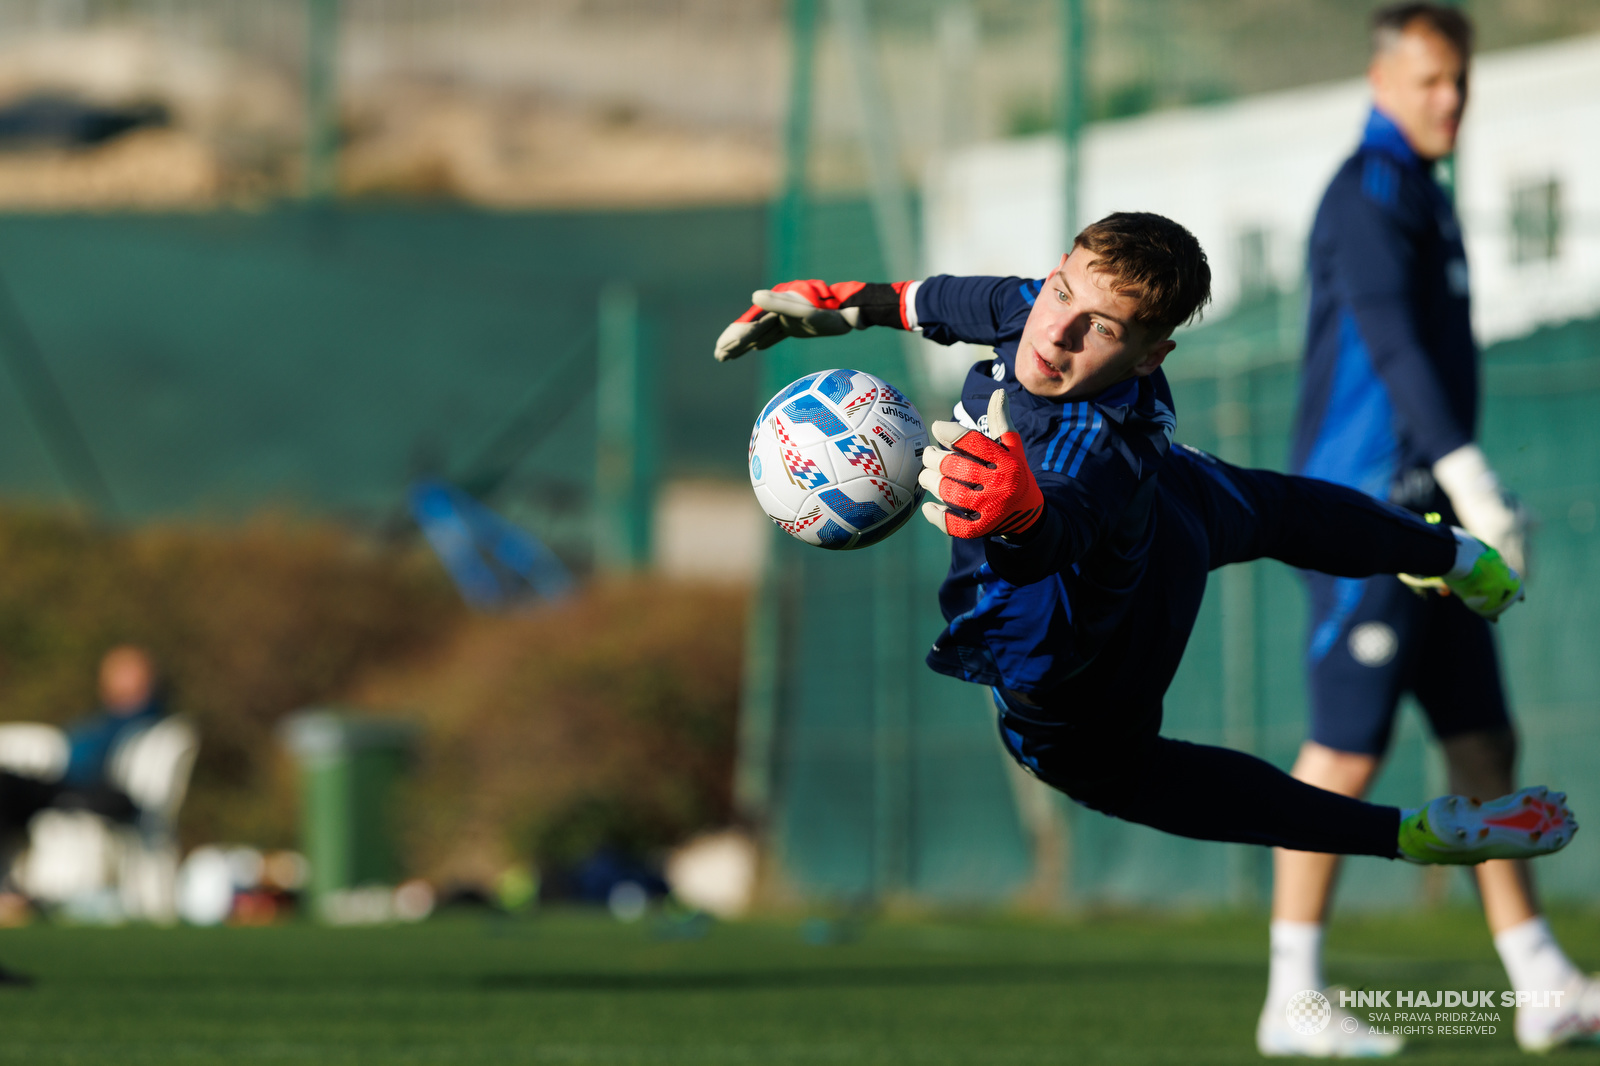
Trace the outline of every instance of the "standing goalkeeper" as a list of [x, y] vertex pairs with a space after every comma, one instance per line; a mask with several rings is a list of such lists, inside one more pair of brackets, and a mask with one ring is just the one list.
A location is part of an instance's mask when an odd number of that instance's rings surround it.
[[[1310, 241], [1311, 307], [1293, 463], [1294, 473], [1350, 486], [1420, 514], [1435, 513], [1497, 548], [1516, 570], [1525, 570], [1525, 521], [1475, 441], [1479, 404], [1478, 357], [1470, 329], [1467, 263], [1454, 209], [1431, 175], [1436, 161], [1452, 153], [1466, 97], [1473, 28], [1459, 11], [1425, 2], [1384, 7], [1374, 15], [1370, 79], [1374, 103], [1360, 146], [1335, 175], [1317, 214]], [[1394, 576], [1336, 577], [1307, 571], [1312, 610], [1307, 657], [1312, 723], [1292, 773], [1303, 781], [1350, 796], [1364, 796], [1388, 747], [1399, 697], [1408, 690], [1418, 699], [1445, 753], [1452, 791], [1487, 797], [1512, 790], [1515, 743], [1490, 626], [1455, 597], [1419, 596]], [[1287, 1026], [1282, 1005], [1299, 990], [1322, 988], [1321, 933], [1339, 860], [1334, 855], [1278, 850], [1273, 908], [1271, 978], [1257, 1039], [1263, 1054], [1319, 1056], [1382, 1055], [1399, 1051], [1399, 1037], [1344, 1032], [1336, 1025], [1309, 1037]], [[1559, 948], [1539, 910], [1524, 863], [1494, 860], [1475, 867], [1488, 923], [1514, 988], [1567, 991], [1560, 1007], [1518, 1009], [1515, 1032], [1523, 1049], [1537, 1050], [1592, 1037], [1600, 1030], [1600, 986], [1584, 978]]]

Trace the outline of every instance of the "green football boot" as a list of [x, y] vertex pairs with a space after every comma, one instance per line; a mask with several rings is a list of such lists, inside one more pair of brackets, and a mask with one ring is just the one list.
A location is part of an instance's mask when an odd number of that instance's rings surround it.
[[1443, 796], [1416, 810], [1403, 810], [1397, 843], [1402, 858], [1418, 864], [1471, 865], [1494, 859], [1525, 859], [1553, 853], [1569, 844], [1578, 827], [1563, 794], [1541, 786], [1526, 788], [1489, 802], [1461, 796]]

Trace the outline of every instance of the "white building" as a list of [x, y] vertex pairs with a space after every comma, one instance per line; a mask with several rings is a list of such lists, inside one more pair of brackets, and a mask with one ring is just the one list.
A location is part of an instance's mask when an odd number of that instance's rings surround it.
[[[1540, 326], [1600, 313], [1600, 36], [1481, 56], [1474, 63], [1470, 99], [1457, 158], [1457, 197], [1472, 274], [1474, 321], [1480, 345], [1525, 334]], [[1084, 135], [1080, 220], [1089, 221], [1115, 210], [1148, 210], [1171, 216], [1192, 230], [1207, 250], [1214, 276], [1213, 318], [1226, 314], [1251, 288], [1296, 288], [1304, 271], [1304, 249], [1316, 208], [1330, 177], [1358, 143], [1369, 103], [1365, 80], [1357, 80], [1093, 125]], [[1041, 275], [1053, 267], [1062, 252], [1062, 154], [1059, 140], [1044, 137], [979, 145], [934, 162], [924, 191], [928, 273]]]

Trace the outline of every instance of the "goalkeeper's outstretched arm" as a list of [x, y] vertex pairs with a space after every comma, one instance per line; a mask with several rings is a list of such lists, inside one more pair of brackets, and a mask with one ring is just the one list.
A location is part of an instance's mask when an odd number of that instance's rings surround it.
[[832, 284], [818, 280], [789, 281], [752, 293], [753, 305], [719, 336], [714, 353], [718, 362], [735, 359], [753, 350], [763, 350], [788, 337], [808, 337], [840, 335], [872, 326], [887, 326], [903, 329], [915, 328], [915, 291], [920, 282], [868, 283], [853, 281]]
[[790, 281], [754, 293], [752, 306], [720, 334], [714, 352], [717, 361], [726, 361], [768, 347], [786, 338], [840, 335], [872, 325], [919, 331], [928, 340], [947, 345], [958, 342], [994, 345], [1019, 334], [1033, 298], [1029, 295], [1025, 303], [1016, 299], [1019, 291], [1039, 284], [1014, 277], [936, 275], [927, 279], [889, 283]]

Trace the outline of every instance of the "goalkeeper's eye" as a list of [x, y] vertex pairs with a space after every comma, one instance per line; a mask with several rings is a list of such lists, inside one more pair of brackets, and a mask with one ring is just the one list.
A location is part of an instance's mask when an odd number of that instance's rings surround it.
[[1057, 287], [1054, 291], [1059, 303], [1065, 303], [1068, 301], [1068, 297], [1065, 291]]
[[1112, 336], [1111, 331], [1102, 323], [1097, 321], [1093, 323], [1095, 328], [1101, 335], [1109, 337]]

